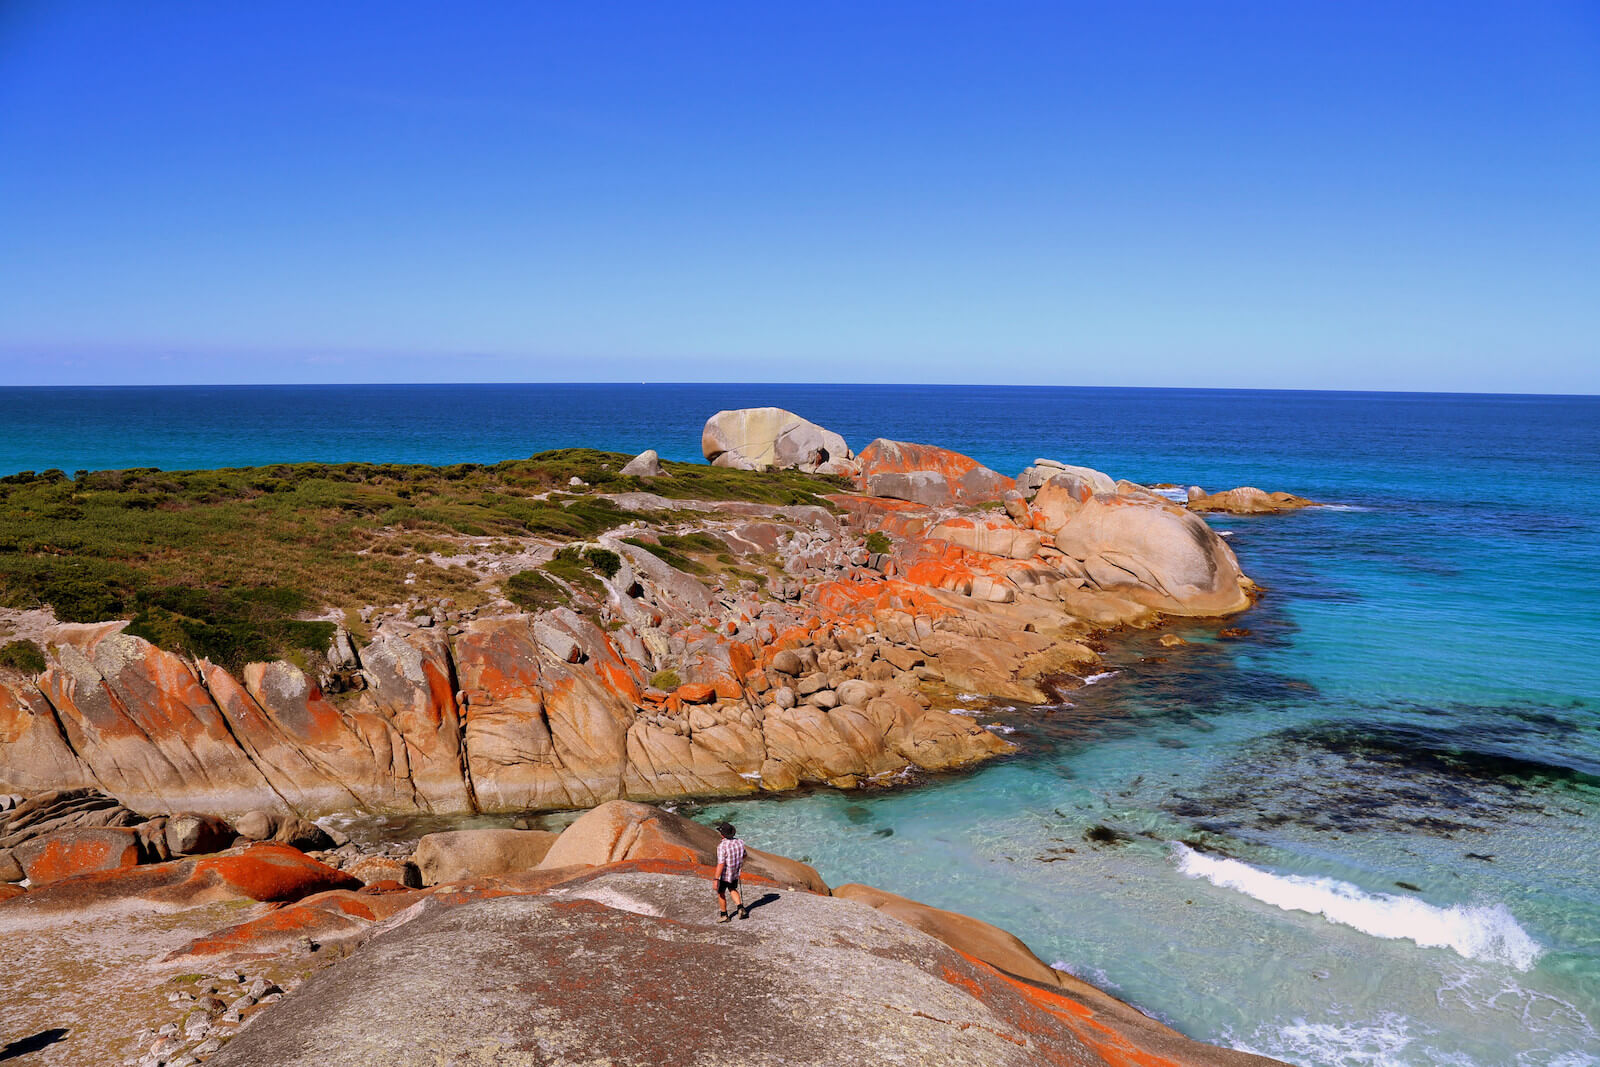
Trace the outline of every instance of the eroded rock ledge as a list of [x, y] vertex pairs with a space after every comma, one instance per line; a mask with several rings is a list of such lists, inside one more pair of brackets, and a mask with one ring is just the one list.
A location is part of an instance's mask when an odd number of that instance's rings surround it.
[[[110, 623], [37, 628], [46, 668], [37, 674], [0, 673], [0, 793], [95, 786], [141, 813], [199, 809], [230, 815], [258, 809], [307, 817], [337, 811], [464, 813], [586, 808], [615, 799], [649, 800], [790, 790], [808, 782], [850, 788], [959, 767], [1012, 751], [1014, 746], [950, 709], [962, 693], [1046, 703], [1100, 662], [1088, 641], [1105, 627], [1157, 624], [1164, 615], [1221, 616], [1246, 608], [1254, 589], [1229, 548], [1200, 517], [1161, 495], [1090, 469], [1041, 460], [1014, 480], [937, 446], [876, 440], [856, 454], [815, 425], [777, 409], [717, 415], [707, 427], [708, 452], [738, 446], [755, 462], [834, 469], [852, 477], [858, 491], [830, 493], [825, 507], [669, 499], [638, 491], [609, 498], [634, 519], [568, 551], [603, 554], [615, 567], [563, 585], [571, 605], [525, 614], [502, 598], [467, 613], [416, 601], [362, 610], [362, 634], [341, 630], [318, 663], [252, 663], [236, 671], [162, 650]], [[504, 560], [464, 544], [438, 563], [473, 571], [494, 598], [509, 578]], [[561, 544], [528, 537], [515, 559], [548, 561]]]
[[[451, 881], [411, 890], [393, 881], [361, 882], [283, 844], [256, 844], [205, 857], [67, 875], [0, 902], [0, 924], [16, 962], [0, 978], [13, 1033], [54, 1032], [60, 1040], [40, 1053], [40, 1063], [213, 1064], [229, 1067], [392, 1064], [739, 1063], [754, 1065], [889, 1063], [1027, 1065], [1262, 1066], [1274, 1062], [1193, 1041], [1045, 963], [1008, 931], [867, 886], [829, 887], [816, 870], [793, 859], [752, 850], [742, 880], [751, 918], [719, 926], [710, 882], [717, 836], [710, 828], [649, 806], [618, 802], [597, 807], [558, 835], [523, 832], [537, 847], [443, 848], [463, 864]], [[76, 996], [45, 1002], [22, 991], [54, 988], [69, 973]]]

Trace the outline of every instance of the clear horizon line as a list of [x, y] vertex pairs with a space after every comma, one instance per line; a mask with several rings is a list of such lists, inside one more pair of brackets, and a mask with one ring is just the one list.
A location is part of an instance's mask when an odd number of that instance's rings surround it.
[[531, 386], [625, 386], [790, 388], [917, 388], [1116, 391], [1234, 393], [1294, 393], [1367, 395], [1600, 399], [1600, 393], [1572, 392], [1504, 392], [1489, 390], [1454, 390], [1280, 387], [1087, 385], [933, 381], [921, 382], [887, 381], [882, 382], [700, 381], [611, 379], [562, 381], [542, 380], [373, 382], [369, 381], [100, 383], [60, 383], [0, 384], [0, 390], [95, 389], [153, 390], [157, 389], [372, 388]]

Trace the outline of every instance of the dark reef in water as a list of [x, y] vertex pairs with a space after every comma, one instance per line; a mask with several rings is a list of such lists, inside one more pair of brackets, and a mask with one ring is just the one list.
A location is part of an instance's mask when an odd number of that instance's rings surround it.
[[[1162, 807], [1181, 819], [1206, 820], [1207, 828], [1241, 834], [1292, 825], [1312, 830], [1351, 833], [1400, 829], [1446, 837], [1486, 829], [1489, 823], [1518, 815], [1543, 815], [1552, 789], [1600, 802], [1600, 776], [1590, 770], [1528, 755], [1514, 755], [1502, 749], [1520, 737], [1526, 745], [1528, 709], [1499, 707], [1453, 708], [1453, 727], [1373, 721], [1323, 723], [1276, 732], [1246, 749], [1210, 787], [1175, 796]], [[1482, 729], [1462, 729], [1460, 718], [1490, 724]]]

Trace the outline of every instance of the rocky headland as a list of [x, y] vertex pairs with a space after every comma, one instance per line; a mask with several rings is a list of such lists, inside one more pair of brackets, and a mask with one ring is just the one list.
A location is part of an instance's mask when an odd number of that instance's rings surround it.
[[[437, 507], [427, 521], [428, 549], [391, 588], [394, 602], [312, 603], [286, 626], [325, 626], [327, 644], [269, 660], [214, 661], [199, 638], [220, 627], [159, 606], [127, 620], [58, 622], [47, 604], [9, 612], [9, 629], [36, 662], [0, 671], [0, 790], [27, 795], [54, 788], [97, 787], [137, 811], [271, 812], [309, 817], [340, 811], [459, 813], [585, 808], [604, 802], [787, 791], [811, 783], [849, 789], [967, 765], [1012, 751], [1012, 745], [949, 709], [961, 693], [1045, 703], [1097, 667], [1096, 636], [1113, 627], [1158, 625], [1165, 616], [1224, 616], [1247, 607], [1254, 589], [1225, 542], [1191, 509], [1149, 489], [1082, 467], [1040, 460], [1014, 480], [940, 447], [875, 439], [856, 454], [838, 436], [778, 408], [718, 413], [708, 422], [702, 447], [715, 464], [759, 481], [777, 467], [806, 483], [809, 503], [783, 504], [721, 498], [661, 489], [692, 474], [691, 465], [589, 452], [561, 487], [534, 496], [551, 513], [585, 519], [586, 530], [484, 537]], [[423, 569], [454, 580], [458, 597], [407, 595]], [[208, 551], [154, 544], [144, 554]], [[373, 539], [416, 528], [403, 524], [367, 535]], [[367, 557], [386, 546], [368, 542], [353, 554]]]
[[[1197, 510], [1276, 511], [1310, 502], [1246, 489], [1213, 495], [1120, 482], [1095, 469], [1040, 459], [1013, 479], [939, 446], [876, 439], [855, 452], [837, 435], [779, 408], [717, 413], [701, 441], [709, 466], [578, 450], [488, 467], [311, 466], [211, 472], [49, 472], [0, 478], [0, 749], [0, 889], [0, 926], [19, 954], [8, 978], [9, 1039], [43, 1040], [36, 1062], [162, 1064], [659, 1062], [662, 1046], [692, 1050], [682, 1061], [819, 1062], [1158, 1064], [1258, 1062], [1187, 1040], [1038, 960], [1011, 934], [865, 886], [831, 888], [804, 863], [755, 853], [748, 871], [773, 892], [749, 923], [712, 927], [706, 882], [715, 839], [702, 827], [638, 803], [821, 788], [884, 788], [1016, 751], [962, 710], [974, 695], [1027, 705], [1056, 702], [1096, 671], [1112, 631], [1241, 612], [1258, 591]], [[336, 813], [461, 815], [593, 809], [561, 834], [505, 829], [431, 835], [405, 847], [359, 847], [319, 817]], [[63, 999], [86, 987], [116, 1002], [99, 1014]]]

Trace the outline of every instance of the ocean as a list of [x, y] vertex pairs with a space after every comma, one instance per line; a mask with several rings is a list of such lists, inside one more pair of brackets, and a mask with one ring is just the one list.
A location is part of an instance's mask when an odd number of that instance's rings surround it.
[[1020, 935], [1036, 952], [1193, 1036], [1307, 1065], [1600, 1065], [1600, 518], [1587, 495], [1600, 481], [1600, 398], [1053, 388], [643, 384], [0, 389], [0, 471], [147, 466], [169, 469], [307, 461], [489, 462], [577, 444], [696, 461], [702, 422], [719, 408], [776, 404], [840, 432], [856, 448], [877, 435], [951, 446], [1011, 475], [1038, 455], [1088, 465], [1134, 481], [1290, 490], [1329, 505], [1279, 516], [1214, 518], [1265, 595], [1222, 636], [1218, 623], [1173, 626], [1189, 643], [1169, 650], [1142, 633], [1117, 642], [1105, 671], [1066, 705], [1034, 709], [970, 700], [970, 712], [1023, 746], [1017, 757], [883, 794], [833, 792], [679, 807], [702, 817], [731, 817], [752, 845], [808, 859], [835, 885], [859, 880], [996, 923]]

